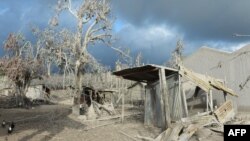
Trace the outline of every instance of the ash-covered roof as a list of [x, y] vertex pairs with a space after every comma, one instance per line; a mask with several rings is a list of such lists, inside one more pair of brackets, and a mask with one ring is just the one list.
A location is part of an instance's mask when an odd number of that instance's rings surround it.
[[162, 66], [154, 65], [150, 64], [148, 65], [147, 65], [139, 67], [130, 68], [114, 72], [112, 73], [115, 75], [123, 77], [125, 79], [134, 80], [132, 81], [146, 82], [150, 82], [155, 81], [159, 79], [159, 74], [158, 70], [162, 68], [166, 69], [165, 70], [165, 75], [167, 76], [171, 75], [175, 73], [178, 73], [178, 70], [175, 69]]
[[234, 91], [228, 88], [222, 83], [219, 80], [212, 77], [201, 74], [196, 73], [188, 69], [183, 66], [179, 66], [179, 70], [162, 66], [155, 65], [149, 64], [151, 65], [146, 65], [144, 66], [126, 69], [114, 72], [112, 73], [115, 75], [123, 77], [125, 79], [141, 82], [151, 82], [159, 80], [159, 70], [161, 69], [165, 69], [165, 76], [169, 76], [173, 74], [177, 74], [177, 73], [184, 77], [193, 82], [202, 89], [206, 91], [207, 92], [211, 89], [213, 88], [216, 89], [223, 91], [233, 96], [238, 96]]

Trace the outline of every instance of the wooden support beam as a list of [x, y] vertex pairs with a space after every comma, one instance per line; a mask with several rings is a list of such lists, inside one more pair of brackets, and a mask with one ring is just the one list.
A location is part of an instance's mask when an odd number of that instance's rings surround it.
[[227, 94], [228, 93], [224, 92], [223, 91], [225, 103], [227, 100]]
[[210, 100], [210, 106], [212, 112], [213, 110], [213, 103], [212, 90], [210, 88], [209, 92]]
[[178, 75], [178, 90], [177, 101], [178, 99], [177, 103], [177, 107], [178, 115], [177, 114], [178, 119], [177, 120], [181, 119], [183, 115], [182, 99], [181, 92], [182, 94], [181, 87], [181, 77], [182, 76]]
[[[166, 123], [165, 112], [164, 114], [165, 110], [164, 101], [164, 97], [162, 93], [160, 93], [160, 102], [161, 108], [162, 112], [161, 110], [162, 114], [162, 119], [161, 117], [162, 123]], [[163, 124], [162, 129], [165, 129], [165, 127]], [[161, 86], [160, 85], [160, 87], [161, 87]]]
[[[124, 100], [125, 102], [124, 97], [124, 92], [122, 92], [122, 114], [121, 118], [122, 124], [124, 121]], [[120, 83], [122, 84], [122, 82]], [[121, 86], [122, 86], [123, 85], [121, 85]]]
[[[170, 118], [171, 116], [172, 120], [176, 120], [179, 113], [179, 108], [180, 108], [178, 104], [180, 103], [178, 103], [179, 89], [180, 91], [179, 87], [179, 83], [176, 85], [175, 83], [173, 88], [176, 89], [175, 93], [168, 98], [171, 98], [173, 99], [170, 99], [169, 104], [170, 106], [171, 104], [170, 114]], [[172, 100], [174, 101], [171, 101]]]
[[165, 112], [165, 118], [166, 122], [164, 123], [166, 123], [165, 128], [166, 129], [171, 126], [170, 108], [169, 105], [169, 97], [168, 93], [167, 84], [165, 73], [165, 69], [163, 68], [162, 67], [159, 71], [160, 85], [161, 90], [160, 91], [163, 98], [164, 104], [164, 108], [163, 112]]
[[209, 103], [208, 92], [206, 95], [206, 112], [210, 111], [209, 110]]

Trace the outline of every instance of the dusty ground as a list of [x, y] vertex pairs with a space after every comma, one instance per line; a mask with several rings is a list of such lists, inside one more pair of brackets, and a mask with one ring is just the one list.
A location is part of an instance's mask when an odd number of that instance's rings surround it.
[[[149, 137], [156, 137], [160, 133], [160, 129], [151, 127], [144, 127], [143, 122], [142, 115], [126, 118], [124, 124], [120, 123], [118, 118], [118, 120], [92, 122], [83, 122], [79, 118], [74, 116], [70, 114], [70, 106], [54, 105], [42, 105], [29, 110], [23, 109], [0, 109], [1, 116], [0, 117], [0, 122], [4, 119], [8, 121], [12, 121], [16, 122], [15, 130], [12, 135], [7, 135], [7, 128], [0, 128], [0, 140], [19, 141], [60, 141], [64, 140], [67, 141], [71, 140], [78, 141], [123, 141], [132, 140], [124, 135], [120, 133], [120, 131], [124, 132], [129, 135], [133, 136], [138, 135], [143, 135]], [[112, 123], [117, 121], [118, 123], [92, 129], [90, 128], [106, 124]], [[85, 129], [90, 129], [86, 132]]]
[[[7, 134], [7, 127], [5, 128], [0, 127], [0, 141], [69, 141], [131, 141], [133, 140], [120, 132], [122, 132], [130, 136], [134, 136], [139, 135], [147, 137], [156, 138], [161, 132], [160, 128], [150, 127], [145, 127], [143, 123], [143, 114], [139, 115], [131, 116], [125, 118], [125, 122], [122, 124], [119, 118], [117, 119], [102, 121], [83, 121], [78, 117], [71, 114], [71, 108], [70, 106], [71, 102], [70, 97], [67, 92], [63, 91], [52, 92], [53, 99], [56, 104], [52, 105], [45, 105], [37, 106], [31, 109], [22, 109], [18, 108], [8, 109], [0, 109], [0, 123], [2, 120], [13, 121], [17, 124], [16, 125], [14, 132], [10, 135]], [[223, 135], [220, 133], [212, 132], [206, 129], [203, 129], [196, 134], [189, 140], [194, 141], [223, 141]], [[243, 112], [245, 113], [240, 112], [237, 116], [238, 120], [233, 123], [238, 124], [249, 124], [250, 113]], [[138, 107], [129, 107], [127, 106], [125, 114], [128, 114], [142, 112]], [[119, 109], [117, 109], [118, 115], [119, 113]], [[136, 140], [141, 141], [140, 138]]]

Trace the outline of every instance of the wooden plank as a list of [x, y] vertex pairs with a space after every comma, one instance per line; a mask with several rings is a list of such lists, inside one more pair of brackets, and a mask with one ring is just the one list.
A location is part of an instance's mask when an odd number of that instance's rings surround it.
[[163, 138], [168, 138], [171, 132], [172, 132], [172, 128], [168, 128], [168, 129], [164, 131], [153, 140], [156, 141], [163, 141]]
[[[161, 116], [160, 119], [157, 119], [160, 117], [156, 117], [156, 120], [160, 120], [161, 120], [160, 125], [161, 123], [161, 128], [164, 129], [166, 128], [166, 124], [165, 126], [166, 122], [165, 111], [164, 101], [164, 97], [161, 90], [162, 90], [162, 85], [158, 85], [160, 86], [160, 91], [156, 91], [156, 95], [160, 101], [160, 109], [157, 108], [156, 110], [161, 110], [160, 113]], [[160, 75], [160, 70], [159, 72], [159, 77]], [[155, 122], [159, 123], [158, 122], [158, 121]]]
[[188, 109], [186, 96], [184, 87], [183, 86], [182, 84], [182, 99], [184, 108], [184, 112], [186, 117], [188, 116]]
[[183, 110], [182, 99], [181, 92], [182, 94], [181, 87], [181, 77], [182, 76], [178, 75], [178, 88], [177, 99], [176, 104], [177, 102], [177, 108], [176, 106], [177, 111], [176, 114], [177, 112], [176, 119], [175, 118], [176, 121], [181, 119], [183, 116]]
[[215, 109], [214, 113], [219, 122], [224, 123], [234, 116], [235, 112], [234, 114], [233, 104], [231, 100], [227, 101], [216, 110]]
[[179, 141], [188, 141], [192, 136], [199, 128], [198, 126], [194, 124], [190, 124], [187, 128], [188, 129], [185, 129], [183, 133], [179, 136]]
[[86, 131], [97, 128], [110, 125], [115, 124], [121, 121], [116, 121], [114, 122], [108, 123], [100, 125], [98, 125], [96, 126], [83, 129], [85, 131]]
[[204, 103], [201, 98], [193, 98], [195, 99], [191, 99], [191, 101], [188, 101], [187, 106], [191, 106], [189, 107], [197, 105], [202, 104]]
[[[183, 66], [180, 66], [180, 68], [179, 73], [183, 76], [194, 82], [196, 84], [206, 92], [208, 93], [211, 88], [214, 88], [220, 90], [229, 94], [233, 96], [239, 97], [238, 96], [233, 90], [232, 90], [223, 85], [221, 82], [216, 79], [212, 77], [208, 76], [205, 77], [204, 75], [196, 73], [188, 69]], [[202, 76], [204, 77], [201, 77]]]
[[[173, 121], [178, 121], [180, 118], [181, 120], [182, 114], [181, 100], [180, 93], [180, 84], [179, 77], [178, 75], [178, 80], [177, 82], [179, 83], [175, 84], [173, 85], [175, 85], [174, 89], [176, 90], [175, 93], [173, 93], [169, 94], [169, 101], [170, 99], [169, 104], [171, 108], [172, 106], [171, 110], [171, 114], [170, 114], [172, 122]], [[174, 99], [171, 99], [172, 98]]]
[[202, 128], [198, 130], [197, 131], [195, 134], [195, 135], [199, 141], [206, 140], [211, 134], [212, 136], [212, 131], [210, 129], [204, 128]]
[[[121, 120], [123, 124], [124, 122], [124, 111], [125, 113], [124, 109], [125, 99], [124, 95], [124, 91], [120, 94], [122, 94], [122, 111], [121, 115], [122, 113]], [[123, 87], [123, 82], [120, 78], [120, 87], [124, 88]], [[119, 91], [120, 91], [120, 90], [119, 89]]]
[[182, 130], [184, 126], [180, 123], [176, 124], [175, 125], [172, 130], [172, 131], [169, 136], [169, 137], [162, 140], [166, 141], [164, 140], [169, 141], [177, 141], [178, 140], [180, 131]]
[[135, 141], [137, 141], [135, 138], [122, 131], [120, 131], [118, 132], [126, 136], [132, 140]]
[[144, 124], [147, 125], [152, 125], [153, 123], [153, 118], [152, 103], [152, 99], [150, 91], [150, 87], [146, 87], [145, 101], [144, 108], [145, 113], [144, 118]]
[[209, 89], [212, 88], [209, 84], [210, 83], [208, 83], [202, 79], [201, 79], [196, 75], [197, 74], [193, 72], [182, 66], [180, 66], [180, 70], [179, 73], [183, 76], [187, 78], [196, 84], [205, 91], [208, 92]]
[[121, 119], [123, 124], [124, 120], [124, 112], [125, 114], [124, 105], [125, 103], [124, 102], [125, 100], [124, 93], [122, 93], [122, 116]]
[[[209, 125], [211, 123], [218, 123], [218, 122], [215, 116], [213, 115], [209, 115], [209, 113], [202, 113], [202, 114], [189, 117], [183, 118], [181, 120], [184, 125], [195, 124], [200, 125], [201, 127]], [[205, 115], [206, 114], [208, 115]]]
[[220, 82], [215, 80], [216, 79], [213, 79], [209, 81], [210, 83], [210, 85], [219, 90], [223, 90], [222, 91], [227, 93], [233, 96], [239, 97], [238, 96], [233, 90], [226, 87]]
[[138, 135], [135, 137], [143, 140], [146, 141], [154, 141], [154, 139], [149, 137], [146, 137]]
[[[85, 120], [81, 122], [84, 123], [96, 121], [103, 121], [116, 119], [121, 118], [122, 115], [116, 115], [114, 116], [101, 118], [89, 120]], [[138, 113], [125, 114], [124, 117], [135, 116], [141, 115], [144, 114], [140, 112]]]

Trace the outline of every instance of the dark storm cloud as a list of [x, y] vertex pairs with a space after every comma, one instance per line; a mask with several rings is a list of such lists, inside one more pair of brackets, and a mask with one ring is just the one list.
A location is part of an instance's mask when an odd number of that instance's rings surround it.
[[56, 1], [54, 0], [1, 0], [0, 5], [0, 24], [1, 22], [0, 31], [0, 40], [1, 42], [6, 39], [9, 33], [14, 32], [21, 32], [25, 34], [26, 36], [30, 36], [31, 30], [31, 25], [35, 25], [39, 27], [43, 25], [43, 27], [47, 25], [49, 19], [52, 15], [53, 10], [51, 8]]
[[[250, 32], [250, 7], [249, 9], [250, 1], [248, 0], [241, 0], [237, 1], [233, 0], [171, 0], [118, 0], [120, 1], [115, 0], [113, 6], [121, 18], [138, 27], [146, 25], [164, 23], [170, 25], [170, 27], [176, 27], [180, 29], [184, 34], [186, 39], [191, 40], [225, 40], [233, 42], [240, 40], [238, 39], [232, 38], [232, 34], [238, 32], [236, 33], [249, 34]], [[248, 40], [246, 39], [240, 39], [243, 40]]]
[[[114, 45], [130, 48], [133, 56], [140, 52], [143, 54], [144, 62], [160, 64], [166, 62], [174, 48], [178, 39], [183, 39], [187, 54], [190, 53], [203, 45], [231, 51], [237, 49], [250, 42], [249, 37], [236, 38], [231, 35], [235, 33], [246, 34], [250, 34], [250, 0], [161, 0], [111, 0], [113, 14], [117, 19], [114, 25], [114, 36], [119, 39]], [[35, 25], [41, 28], [46, 27], [50, 18], [53, 16], [53, 8], [57, 0], [1, 0], [0, 5], [0, 43], [4, 40], [10, 32], [23, 32], [28, 38], [32, 38], [30, 25]], [[117, 57], [117, 53], [109, 48], [100, 45], [88, 49], [99, 61], [108, 65], [113, 65]], [[64, 12], [60, 17], [60, 26], [75, 29], [75, 20], [68, 12]]]
[[139, 27], [135, 27], [135, 26], [128, 23], [117, 32], [117, 37], [119, 37], [118, 41], [121, 46], [126, 47], [131, 49], [133, 56], [135, 56], [140, 52], [142, 53], [144, 60], [145, 63], [152, 63], [161, 64], [165, 62], [169, 57], [175, 46], [176, 42], [179, 37], [175, 30], [170, 30], [167, 26], [162, 24], [156, 25], [152, 25]]

